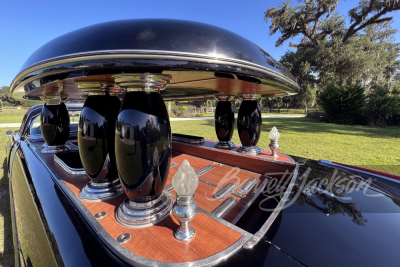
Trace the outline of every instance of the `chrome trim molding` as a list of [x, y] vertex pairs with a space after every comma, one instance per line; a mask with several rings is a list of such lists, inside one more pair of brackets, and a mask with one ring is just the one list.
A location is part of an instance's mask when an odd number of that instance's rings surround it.
[[239, 201], [235, 198], [233, 197], [229, 197], [220, 204], [219, 206], [214, 209], [211, 213], [218, 217], [222, 218], [234, 208]]
[[220, 200], [224, 198], [229, 194], [235, 190], [238, 186], [238, 184], [234, 183], [229, 183], [226, 185], [221, 189], [217, 192], [215, 193], [213, 197]]
[[210, 166], [207, 166], [203, 168], [196, 172], [197, 175], [200, 176], [204, 174], [214, 168], [214, 166], [212, 165], [208, 165]]
[[73, 175], [85, 175], [86, 173], [84, 169], [85, 168], [74, 168], [70, 167], [66, 164], [56, 155], [54, 155], [54, 161], [63, 169], [67, 172]]
[[93, 229], [97, 232], [100, 239], [111, 251], [117, 255], [124, 261], [135, 266], [169, 266], [173, 267], [206, 266], [213, 266], [226, 259], [242, 248], [243, 246], [252, 235], [246, 231], [224, 220], [219, 218], [208, 212], [199, 208], [199, 211], [208, 216], [243, 235], [240, 239], [230, 246], [222, 251], [211, 256], [203, 259], [191, 262], [179, 263], [162, 262], [149, 259], [134, 254], [124, 247], [108, 233], [94, 217], [81, 201], [76, 197], [72, 191], [63, 180], [51, 166], [49, 166], [38, 150], [27, 140], [27, 145], [42, 164], [44, 165], [51, 175], [51, 177], [65, 195], [79, 211], [84, 216], [82, 216]]
[[253, 187], [254, 187], [258, 180], [258, 179], [253, 177], [253, 178], [248, 179], [243, 185], [238, 188], [237, 191], [244, 194], [248, 194]]
[[[62, 64], [83, 61], [106, 59], [119, 59], [126, 58], [149, 59], [160, 59], [179, 60], [226, 65], [232, 65], [237, 67], [250, 69], [269, 75], [282, 80], [296, 88], [300, 88], [297, 83], [278, 72], [266, 67], [250, 62], [242, 60], [229, 58], [224, 58], [202, 54], [182, 52], [155, 50], [101, 50], [97, 51], [70, 54], [41, 61], [27, 67], [23, 70], [19, 72], [13, 80], [10, 87], [12, 94], [16, 86], [21, 86], [18, 81], [25, 75], [46, 67], [50, 67]], [[33, 77], [22, 82], [25, 83], [39, 77]], [[287, 88], [289, 93], [293, 93], [296, 92], [292, 89]]]
[[250, 249], [254, 247], [261, 239], [266, 233], [281, 211], [283, 207], [288, 199], [290, 194], [291, 193], [296, 180], [298, 176], [299, 165], [296, 162], [296, 168], [295, 168], [289, 185], [284, 194], [282, 198], [272, 213], [263, 225], [243, 246], [243, 248]]
[[202, 140], [198, 140], [187, 138], [181, 137], [172, 135], [172, 140], [175, 141], [181, 142], [184, 143], [195, 144], [200, 145], [204, 144], [204, 138], [200, 139]]
[[[264, 180], [257, 191], [252, 193], [251, 195], [253, 196], [250, 200], [250, 201], [242, 203], [243, 207], [243, 208], [238, 214], [232, 221], [231, 223], [234, 224], [236, 224], [239, 220], [253, 203], [261, 193], [268, 182], [268, 180], [266, 177]], [[260, 181], [258, 178], [256, 184], [260, 182]], [[246, 205], [243, 205], [244, 204]]]
[[245, 146], [241, 145], [237, 150], [238, 153], [246, 154], [250, 154], [255, 155], [260, 154], [262, 153], [260, 149], [256, 146]]

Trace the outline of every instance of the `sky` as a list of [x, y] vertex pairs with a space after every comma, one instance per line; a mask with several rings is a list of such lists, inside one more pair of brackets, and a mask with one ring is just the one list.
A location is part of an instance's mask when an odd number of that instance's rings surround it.
[[[279, 33], [269, 37], [269, 25], [264, 22], [264, 12], [270, 7], [277, 6], [280, 1], [256, 0], [233, 0], [229, 1], [215, 0], [187, 1], [175, 0], [162, 1], [150, 0], [140, 1], [116, 0], [112, 1], [106, 0], [67, 0], [52, 1], [44, 0], [40, 1], [24, 0], [0, 0], [0, 86], [9, 86], [25, 61], [34, 51], [47, 42], [61, 35], [80, 28], [107, 21], [134, 18], [169, 18], [189, 20], [207, 23], [227, 29], [248, 39], [259, 46], [277, 60], [288, 50], [289, 40], [281, 47], [275, 47], [275, 42], [279, 37]], [[349, 0], [340, 0], [337, 10], [340, 14], [346, 15], [348, 10], [356, 6], [359, 1]], [[390, 14], [394, 19], [392, 27], [400, 31], [400, 19], [396, 19], [400, 14], [400, 10]], [[395, 35], [396, 42], [400, 42], [400, 32]], [[292, 0], [296, 5], [298, 1]], [[291, 41], [296, 44], [296, 39]]]

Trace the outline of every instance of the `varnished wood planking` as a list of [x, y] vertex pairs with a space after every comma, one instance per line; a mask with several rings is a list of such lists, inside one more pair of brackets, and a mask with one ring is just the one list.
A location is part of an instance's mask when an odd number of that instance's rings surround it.
[[[125, 194], [113, 199], [99, 202], [82, 202], [88, 209], [92, 215], [102, 211], [108, 214], [103, 218], [98, 220], [107, 232], [115, 239], [122, 233], [130, 233], [131, 239], [126, 243], [122, 245], [139, 256], [154, 260], [168, 262], [187, 262], [199, 260], [213, 255], [227, 248], [241, 238], [241, 234], [230, 228], [199, 212], [192, 222], [192, 226], [196, 228], [196, 237], [189, 243], [178, 242], [173, 236], [173, 232], [178, 226], [178, 222], [174, 220], [172, 216], [169, 216], [163, 221], [154, 226], [137, 229], [125, 227], [116, 222], [114, 215], [117, 208], [126, 196]], [[89, 180], [86, 175], [72, 175], [67, 173], [59, 166], [55, 163], [53, 154], [42, 154], [45, 159], [66, 183], [66, 184], [77, 197], [80, 191]], [[176, 172], [178, 166], [171, 168], [170, 177]], [[41, 145], [37, 144], [38, 150]]]
[[286, 171], [293, 172], [295, 165], [293, 164], [283, 162], [267, 160], [261, 157], [245, 155], [239, 153], [234, 151], [210, 148], [205, 146], [190, 145], [179, 142], [173, 142], [173, 150], [180, 153], [187, 154], [204, 159], [232, 166], [236, 166], [242, 169], [257, 173], [266, 174], [273, 177], [280, 178]]

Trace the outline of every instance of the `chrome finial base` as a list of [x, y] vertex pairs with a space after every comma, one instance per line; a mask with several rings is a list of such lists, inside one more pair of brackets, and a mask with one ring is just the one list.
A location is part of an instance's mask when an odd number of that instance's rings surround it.
[[196, 215], [198, 208], [196, 203], [194, 200], [194, 194], [189, 196], [180, 196], [176, 195], [176, 201], [172, 209], [172, 213], [174, 217], [181, 225], [175, 230], [174, 235], [176, 239], [180, 241], [187, 242], [193, 239], [195, 235], [195, 230], [190, 224], [190, 223]]
[[68, 142], [63, 145], [54, 146], [50, 146], [46, 144], [43, 144], [43, 148], [41, 152], [42, 153], [55, 153], [67, 151], [71, 150], [71, 147], [69, 143]]
[[158, 223], [168, 217], [172, 208], [173, 202], [169, 196], [163, 194], [158, 198], [148, 202], [140, 203], [136, 202], [132, 199], [127, 198], [122, 202], [115, 215], [117, 221], [122, 225], [127, 227], [136, 228], [146, 227], [151, 226]]
[[229, 141], [219, 141], [213, 145], [215, 146], [213, 147], [220, 149], [230, 149], [235, 148], [235, 144], [233, 142]]
[[83, 201], [100, 201], [110, 199], [118, 196], [124, 193], [124, 191], [120, 182], [118, 178], [115, 180], [110, 182], [106, 182], [98, 183], [91, 181], [80, 191], [79, 196]]
[[269, 146], [272, 152], [271, 156], [276, 157], [278, 157], [277, 152], [277, 151], [279, 148], [280, 147], [277, 141], [278, 140], [272, 140], [271, 138], [271, 144], [270, 142]]
[[237, 152], [244, 154], [252, 154], [257, 155], [255, 154], [260, 154], [262, 153], [260, 149], [256, 146], [243, 146], [243, 145], [238, 148]]

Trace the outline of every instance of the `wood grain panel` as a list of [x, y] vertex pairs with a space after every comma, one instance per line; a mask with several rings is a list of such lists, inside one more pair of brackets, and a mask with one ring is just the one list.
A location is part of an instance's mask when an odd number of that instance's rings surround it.
[[281, 178], [286, 171], [291, 172], [295, 169], [295, 165], [288, 162], [281, 162], [277, 160], [273, 161], [262, 157], [245, 155], [239, 153], [235, 151], [229, 150], [216, 149], [205, 146], [201, 146], [191, 145], [179, 142], [173, 141], [173, 150], [180, 153], [192, 155], [198, 157], [212, 161], [232, 166], [236, 166], [242, 169], [262, 174], [266, 174], [272, 177]]
[[[131, 239], [122, 245], [130, 251], [142, 257], [158, 261], [169, 262], [187, 262], [199, 260], [213, 255], [229, 247], [242, 237], [242, 234], [226, 226], [202, 213], [198, 213], [191, 224], [196, 229], [196, 236], [191, 242], [187, 243], [180, 242], [175, 239], [172, 232], [178, 227], [178, 222], [171, 216], [154, 226], [138, 229], [125, 227], [116, 222], [114, 215], [120, 204], [127, 196], [124, 194], [114, 199], [98, 202], [81, 202], [85, 205], [92, 215], [102, 211], [108, 214], [103, 218], [98, 220], [107, 232], [115, 239], [120, 235], [124, 233], [130, 233]], [[42, 154], [44, 158], [48, 163], [59, 175], [73, 192], [77, 197], [80, 191], [89, 180], [86, 175], [72, 175], [63, 170], [54, 160], [54, 154]], [[176, 167], [171, 168], [168, 179], [172, 178], [178, 168]], [[181, 161], [185, 158], [174, 152], [174, 156]], [[36, 143], [35, 146], [40, 151], [42, 143]], [[202, 168], [200, 164], [195, 168]], [[199, 163], [204, 164], [200, 159]], [[208, 190], [204, 189], [204, 193]]]

